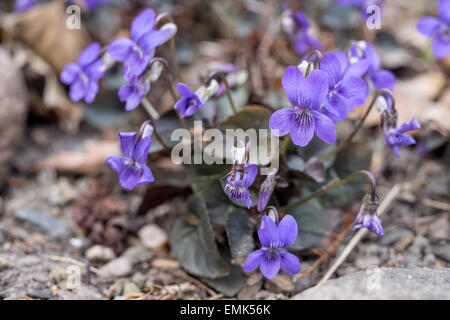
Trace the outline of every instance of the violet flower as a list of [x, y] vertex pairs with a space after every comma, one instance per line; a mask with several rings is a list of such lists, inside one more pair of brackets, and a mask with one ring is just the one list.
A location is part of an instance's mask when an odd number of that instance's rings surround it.
[[404, 123], [396, 128], [390, 128], [386, 126], [383, 126], [383, 131], [386, 143], [393, 151], [397, 158], [401, 157], [400, 156], [399, 147], [402, 146], [412, 145], [416, 143], [415, 139], [410, 135], [404, 133], [406, 132], [420, 129], [421, 127], [418, 121], [414, 117], [412, 120]]
[[432, 38], [432, 51], [434, 55], [437, 59], [441, 59], [445, 57], [450, 54], [450, 0], [440, 0], [439, 5], [439, 18], [428, 16], [422, 18], [418, 21], [417, 26], [418, 31], [428, 37]]
[[122, 188], [131, 190], [135, 187], [153, 182], [154, 178], [152, 172], [146, 164], [146, 160], [151, 143], [151, 136], [146, 136], [142, 138], [138, 142], [136, 141], [137, 135], [135, 132], [120, 132], [119, 137], [121, 142], [122, 152], [125, 157], [113, 156], [106, 159], [106, 161], [111, 167], [115, 171], [119, 174], [119, 180]]
[[328, 83], [327, 76], [322, 70], [312, 70], [305, 80], [300, 70], [297, 67], [291, 66], [286, 69], [282, 79], [282, 84], [287, 96], [293, 107], [294, 108], [284, 108], [273, 113], [269, 122], [269, 126], [275, 136], [283, 136], [289, 133], [294, 144], [303, 147], [307, 145], [313, 137], [315, 132], [318, 137], [325, 142], [331, 144], [336, 140], [336, 128], [334, 122], [320, 111], [321, 105], [326, 102], [328, 91]]
[[377, 199], [372, 201], [370, 195], [366, 195], [364, 199], [361, 207], [355, 220], [355, 225], [353, 229], [354, 231], [358, 230], [362, 228], [366, 228], [381, 237], [385, 236], [384, 235], [383, 229], [379, 218], [376, 212], [378, 207], [378, 203]]
[[178, 91], [182, 98], [177, 101], [174, 108], [180, 112], [180, 117], [183, 118], [188, 116], [192, 116], [194, 114], [200, 109], [204, 107], [204, 103], [203, 103], [201, 98], [195, 93], [190, 90], [186, 85], [182, 83], [178, 83], [176, 86]]
[[110, 44], [108, 48], [109, 54], [117, 61], [124, 62], [124, 75], [127, 80], [131, 79], [134, 76], [139, 76], [144, 72], [154, 55], [156, 47], [164, 43], [173, 35], [172, 31], [168, 29], [162, 30], [153, 30], [155, 21], [155, 12], [151, 9], [146, 9], [136, 17], [132, 23], [131, 30], [131, 39], [127, 38], [121, 38], [117, 39]]
[[253, 271], [259, 266], [262, 274], [267, 278], [271, 279], [277, 276], [280, 268], [286, 272], [292, 274], [297, 274], [300, 270], [300, 260], [294, 255], [284, 250], [291, 245], [296, 240], [298, 232], [297, 221], [290, 215], [285, 215], [278, 225], [269, 217], [265, 215], [261, 220], [261, 225], [258, 231], [258, 236], [263, 248], [249, 254], [243, 267], [245, 272], [249, 272]]
[[142, 100], [148, 93], [150, 89], [150, 79], [145, 80], [141, 77], [133, 76], [128, 84], [121, 87], [118, 93], [120, 101], [126, 101], [126, 105], [125, 107], [126, 111], [130, 111], [136, 109], [140, 104]]
[[238, 165], [236, 170], [235, 167], [227, 178], [225, 188], [224, 190], [229, 194], [230, 198], [240, 201], [245, 201], [248, 209], [251, 207], [252, 203], [250, 199], [251, 194], [248, 188], [252, 185], [254, 181], [258, 171], [257, 165], [253, 164], [248, 164], [244, 165]]
[[71, 101], [78, 102], [83, 99], [84, 99], [86, 103], [92, 103], [94, 100], [99, 88], [97, 82], [104, 74], [106, 70], [106, 64], [102, 59], [98, 59], [101, 51], [100, 43], [95, 42], [88, 46], [80, 55], [77, 63], [71, 63], [65, 66], [60, 76], [60, 79], [64, 84], [71, 85], [69, 94]]
[[14, 10], [18, 12], [24, 12], [32, 8], [37, 5], [37, 2], [34, 0], [16, 0], [15, 4], [14, 5]]
[[381, 61], [375, 49], [371, 44], [364, 41], [359, 41], [350, 47], [350, 54], [353, 60], [364, 60], [368, 63], [368, 68], [365, 77], [372, 82], [376, 89], [380, 90], [385, 89], [393, 90], [396, 83], [396, 79], [393, 73], [387, 70], [380, 69]]
[[[324, 113], [335, 122], [344, 120], [346, 117], [348, 112], [352, 110], [357, 106], [363, 104], [368, 95], [368, 87], [366, 82], [357, 76], [353, 76], [351, 72], [347, 72], [349, 63], [344, 52], [341, 51], [337, 53], [333, 53], [329, 52], [324, 55], [320, 65], [320, 70], [324, 71], [328, 78], [329, 92], [324, 104]], [[341, 63], [341, 59], [346, 59], [346, 63]]]
[[303, 54], [310, 50], [319, 49], [323, 48], [323, 44], [318, 40], [308, 34], [310, 25], [305, 14], [299, 11], [294, 14], [292, 14], [290, 10], [286, 10], [282, 17], [282, 26], [284, 31], [288, 36], [293, 44], [294, 48], [298, 54]]

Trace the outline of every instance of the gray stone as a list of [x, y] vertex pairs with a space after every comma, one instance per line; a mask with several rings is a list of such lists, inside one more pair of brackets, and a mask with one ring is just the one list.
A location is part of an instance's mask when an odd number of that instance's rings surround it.
[[168, 238], [167, 233], [158, 226], [155, 224], [148, 224], [143, 227], [139, 230], [138, 235], [143, 245], [148, 248], [155, 248], [161, 246], [167, 242]]
[[446, 245], [437, 246], [433, 247], [433, 251], [434, 255], [446, 261], [446, 262], [450, 262], [450, 245], [448, 244], [444, 244]]
[[110, 261], [115, 258], [116, 258], [114, 251], [110, 248], [103, 246], [99, 245], [95, 245], [93, 246], [87, 250], [85, 255], [88, 260], [91, 261], [106, 262]]
[[26, 208], [20, 208], [14, 211], [14, 215], [17, 219], [28, 222], [39, 229], [43, 232], [47, 233], [56, 237], [66, 238], [70, 237], [71, 233], [71, 229], [67, 223], [63, 220], [52, 215], [35, 210]]
[[99, 271], [101, 276], [106, 277], [122, 277], [126, 276], [130, 274], [132, 270], [133, 264], [127, 257], [120, 257], [116, 259], [111, 261], [102, 267]]
[[318, 287], [314, 287], [292, 297], [295, 300], [317, 300], [321, 299], [332, 300], [336, 299], [343, 300], [355, 300], [359, 299], [366, 300], [386, 300], [405, 299], [409, 300], [430, 299], [450, 299], [450, 269], [406, 268], [381, 268], [377, 269], [369, 269], [371, 272], [363, 271], [355, 273], [339, 278], [330, 280]]

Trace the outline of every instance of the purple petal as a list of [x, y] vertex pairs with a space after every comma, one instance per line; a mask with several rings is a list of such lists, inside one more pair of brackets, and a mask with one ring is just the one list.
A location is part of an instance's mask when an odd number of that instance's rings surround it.
[[155, 20], [155, 14], [154, 10], [150, 9], [146, 9], [137, 16], [133, 21], [131, 27], [131, 37], [137, 42], [140, 37], [144, 34], [148, 32], [153, 29], [153, 27]]
[[427, 16], [420, 19], [417, 24], [417, 30], [424, 35], [430, 37], [432, 37], [434, 34], [438, 29], [442, 23], [439, 19], [429, 16]]
[[369, 89], [367, 83], [362, 79], [358, 77], [350, 76], [344, 78], [338, 88], [338, 93], [344, 97], [349, 100], [349, 109], [346, 111], [351, 111], [356, 107], [361, 105], [365, 102], [367, 98], [369, 93]]
[[148, 154], [151, 143], [151, 138], [152, 137], [148, 136], [139, 141], [134, 150], [132, 155], [132, 159], [143, 165], [145, 164]]
[[368, 73], [372, 73], [378, 70], [380, 67], [381, 62], [379, 57], [375, 49], [371, 44], [366, 42], [365, 44], [364, 53], [369, 65]]
[[94, 80], [90, 80], [88, 84], [84, 99], [85, 99], [85, 102], [89, 104], [93, 102], [94, 101], [99, 89], [98, 83]]
[[148, 65], [150, 61], [153, 57], [154, 51], [150, 54], [145, 54], [141, 57], [139, 53], [136, 51], [134, 49], [124, 62], [124, 73], [126, 80], [129, 80], [135, 77], [139, 76], [144, 72]]
[[396, 79], [393, 73], [387, 70], [379, 70], [372, 76], [372, 80], [374, 84], [374, 85], [378, 90], [385, 89], [393, 90], [395, 86], [396, 82]]
[[264, 250], [256, 250], [248, 255], [244, 264], [243, 269], [246, 272], [251, 272], [255, 270], [261, 264], [263, 255], [264, 254]]
[[147, 33], [143, 35], [142, 36], [139, 40], [139, 44], [144, 50], [144, 52], [148, 52], [154, 49], [160, 45], [164, 43], [170, 38], [172, 34], [171, 30], [167, 29], [165, 30], [154, 30]]
[[119, 177], [119, 181], [122, 187], [122, 188], [126, 189], [131, 190], [137, 185], [141, 175], [142, 170], [140, 170], [130, 166], [125, 166], [121, 173]]
[[93, 62], [97, 59], [101, 51], [101, 47], [99, 43], [95, 42], [91, 44], [86, 48], [83, 51], [80, 55], [78, 61], [79, 65], [83, 68], [87, 66]]
[[85, 97], [87, 88], [86, 84], [79, 76], [76, 81], [71, 85], [69, 93], [70, 99], [75, 102], [78, 102]]
[[114, 60], [122, 62], [125, 61], [128, 56], [129, 55], [132, 48], [135, 44], [131, 39], [125, 38], [121, 38], [114, 40], [108, 47], [108, 52], [112, 57]]
[[302, 106], [307, 107], [311, 109], [318, 109], [327, 97], [329, 87], [327, 77], [323, 71], [315, 69], [308, 75], [305, 81], [304, 86], [300, 88], [301, 92], [302, 100]]
[[269, 126], [272, 131], [272, 134], [278, 137], [286, 135], [289, 131], [289, 125], [291, 117], [294, 112], [294, 108], [284, 108], [282, 109], [277, 111], [273, 113], [271, 117], [269, 122]]
[[278, 225], [278, 228], [280, 240], [283, 248], [286, 248], [290, 246], [296, 240], [298, 232], [298, 228], [296, 220], [290, 215], [285, 215]]
[[450, 39], [448, 36], [437, 33], [433, 39], [432, 44], [432, 51], [434, 56], [438, 59], [442, 59], [446, 57], [450, 52]]
[[87, 70], [86, 68], [86, 73], [89, 77], [90, 78], [96, 80], [102, 78], [106, 70], [106, 63], [101, 59], [99, 59], [92, 64], [88, 66]]
[[334, 122], [326, 116], [319, 112], [314, 112], [315, 126], [315, 131], [318, 137], [325, 142], [329, 144], [333, 143], [336, 139], [336, 128]]
[[290, 274], [296, 274], [300, 272], [300, 262], [298, 258], [294, 255], [290, 253], [286, 252], [282, 251], [284, 252], [281, 252], [280, 261], [281, 269]]
[[262, 212], [266, 207], [271, 194], [270, 192], [260, 192], [258, 200], [257, 208], [258, 212]]
[[324, 71], [327, 76], [329, 82], [329, 86], [330, 88], [334, 87], [336, 83], [340, 80], [341, 76], [341, 65], [338, 59], [334, 54], [334, 53], [329, 52], [324, 55], [322, 60], [320, 64], [320, 70]]
[[314, 129], [315, 127], [314, 118], [311, 116], [309, 120], [304, 124], [297, 121], [293, 120], [289, 122], [289, 130], [291, 138], [294, 144], [303, 147], [307, 145], [310, 142], [314, 135]]
[[126, 104], [125, 109], [126, 111], [130, 111], [136, 109], [140, 104], [143, 98], [143, 96], [139, 94], [140, 93], [134, 91], [126, 100]]
[[65, 84], [72, 84], [77, 78], [82, 70], [81, 69], [79, 65], [74, 63], [69, 63], [69, 64], [65, 66], [60, 76], [60, 80]]
[[440, 0], [439, 5], [439, 13], [441, 18], [448, 24], [450, 24], [450, 0]]
[[408, 131], [417, 130], [421, 128], [420, 124], [415, 117], [411, 121], [407, 122], [405, 122], [398, 127], [396, 131], [400, 133], [404, 133]]
[[342, 67], [341, 72], [342, 73], [346, 70], [349, 65], [350, 64], [348, 55], [343, 51], [342, 50], [338, 50], [333, 53], [334, 55], [338, 60], [341, 66]]
[[154, 178], [152, 173], [149, 167], [145, 166], [144, 165], [142, 174], [138, 182], [137, 183], [138, 186], [143, 185], [154, 182]]
[[133, 92], [134, 91], [132, 86], [130, 85], [125, 85], [121, 87], [118, 93], [118, 94], [120, 101], [126, 101], [130, 96]]
[[120, 174], [121, 170], [122, 171], [125, 166], [126, 159], [122, 157], [116, 156], [111, 156], [106, 159], [107, 164], [117, 173]]
[[245, 187], [250, 187], [253, 183], [258, 172], [258, 168], [256, 164], [248, 164], [244, 166], [244, 168], [247, 172], [248, 173], [244, 175], [242, 185]]
[[178, 91], [181, 96], [190, 98], [191, 97], [195, 95], [190, 89], [190, 88], [183, 83], [178, 83], [177, 82], [176, 87]]
[[266, 278], [271, 279], [277, 276], [278, 273], [280, 268], [280, 258], [269, 259], [264, 256], [263, 257], [260, 266], [261, 273], [266, 277]]
[[285, 92], [289, 100], [293, 106], [301, 106], [301, 88], [304, 86], [305, 80], [301, 72], [296, 66], [291, 66], [286, 69], [282, 78], [282, 84]]
[[278, 228], [273, 220], [269, 217], [265, 215], [261, 218], [261, 224], [259, 229], [258, 230], [258, 236], [261, 243], [263, 247], [268, 248], [276, 247], [279, 243], [279, 235]]
[[137, 135], [136, 132], [119, 132], [119, 137], [121, 144], [122, 152], [126, 157], [131, 158], [133, 154], [133, 152], [135, 148]]

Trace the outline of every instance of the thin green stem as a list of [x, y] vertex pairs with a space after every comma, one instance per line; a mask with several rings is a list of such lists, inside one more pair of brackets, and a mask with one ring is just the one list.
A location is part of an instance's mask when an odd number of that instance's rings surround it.
[[284, 137], [281, 145], [279, 150], [279, 154], [281, 155], [285, 154], [287, 150], [288, 150], [292, 143], [292, 141], [289, 134]]
[[[154, 108], [150, 102], [145, 98], [143, 98], [142, 103], [145, 109], [153, 123], [154, 124], [155, 124], [155, 120], [159, 119], [159, 114]], [[165, 150], [169, 151], [171, 150], [165, 143], [162, 138], [158, 133], [156, 129], [155, 125], [153, 125], [153, 134], [157, 140]], [[156, 118], [154, 117], [157, 116]]]
[[234, 114], [237, 114], [237, 111], [234, 103], [232, 98], [230, 88], [227, 80], [226, 79], [225, 75], [222, 73], [220, 73], [219, 76], [222, 82], [224, 83], [226, 90], [227, 95], [229, 102]]
[[281, 207], [280, 210], [285, 212], [295, 207], [305, 203], [310, 200], [317, 197], [330, 190], [340, 186], [349, 182], [355, 178], [362, 175], [368, 177], [372, 185], [371, 198], [374, 202], [376, 198], [376, 182], [374, 176], [370, 172], [365, 170], [360, 170], [362, 171], [358, 171], [343, 179], [338, 179], [333, 181], [306, 197], [298, 201], [288, 205]]
[[339, 145], [335, 148], [320, 158], [323, 162], [327, 160], [343, 149], [351, 143], [354, 137], [358, 132], [360, 130], [372, 109], [377, 99], [384, 94], [389, 95], [392, 100], [392, 108], [396, 107], [395, 106], [395, 101], [392, 92], [386, 89], [378, 90], [374, 96], [369, 106], [359, 123], [346, 139], [339, 143]]

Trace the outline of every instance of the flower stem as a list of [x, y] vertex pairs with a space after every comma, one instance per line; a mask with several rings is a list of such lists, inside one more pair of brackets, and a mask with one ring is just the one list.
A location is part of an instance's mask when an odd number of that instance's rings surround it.
[[389, 95], [394, 105], [394, 101], [393, 95], [391, 91], [386, 89], [382, 89], [382, 90], [377, 91], [372, 100], [369, 106], [359, 123], [346, 139], [341, 142], [338, 146], [323, 156], [321, 158], [322, 162], [327, 160], [343, 149], [351, 143], [354, 137], [361, 128], [368, 116], [373, 107], [374, 106], [377, 99], [384, 94], [385, 94]]
[[227, 95], [229, 102], [234, 114], [237, 114], [237, 111], [234, 103], [232, 98], [230, 89], [227, 79], [226, 81], [226, 76], [222, 73], [220, 73], [219, 76], [222, 82], [224, 83], [226, 90]]
[[372, 174], [368, 171], [364, 170], [360, 170], [343, 179], [338, 179], [331, 182], [308, 196], [293, 203], [280, 208], [280, 211], [287, 211], [308, 201], [319, 196], [328, 191], [349, 182], [360, 175], [364, 175], [369, 178], [372, 185], [371, 196], [371, 200], [376, 201], [376, 183], [375, 179]]
[[[145, 98], [143, 98], [142, 103], [142, 104], [149, 115], [149, 116], [154, 124], [156, 119], [157, 121], [160, 117], [159, 113], [155, 110], [151, 103]], [[170, 149], [165, 143], [162, 138], [158, 133], [155, 126], [152, 127], [154, 127], [153, 134], [161, 145], [166, 151], [170, 151]]]
[[292, 140], [291, 139], [289, 134], [287, 134], [283, 139], [282, 143], [280, 147], [279, 153], [280, 155], [284, 154], [288, 150], [291, 145]]

